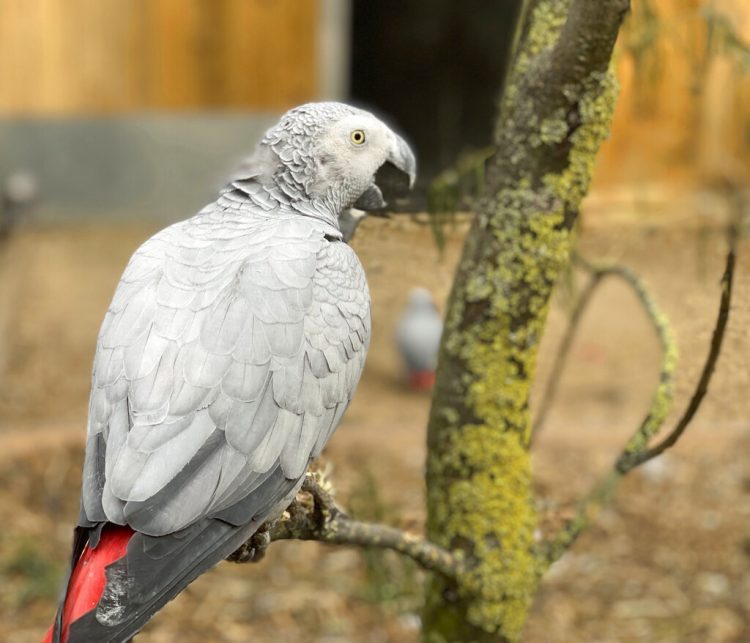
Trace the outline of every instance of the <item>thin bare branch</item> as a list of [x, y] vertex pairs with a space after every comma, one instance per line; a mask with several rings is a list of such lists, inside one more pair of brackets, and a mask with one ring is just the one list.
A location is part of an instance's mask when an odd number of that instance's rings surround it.
[[[608, 504], [621, 478], [638, 466], [659, 455], [678, 441], [695, 415], [705, 396], [718, 359], [728, 323], [736, 258], [737, 228], [733, 225], [729, 232], [729, 245], [722, 282], [722, 290], [717, 317], [707, 358], [700, 377], [686, 409], [672, 431], [658, 444], [649, 448], [648, 441], [661, 428], [671, 405], [671, 381], [676, 355], [665, 318], [659, 313], [650, 297], [641, 284], [636, 290], [652, 320], [659, 320], [662, 343], [665, 348], [660, 381], [649, 412], [639, 428], [631, 438], [612, 469], [595, 487], [586, 499], [580, 503], [577, 513], [555, 536], [540, 547], [540, 557], [543, 565], [549, 565], [561, 557], [604, 506]], [[626, 276], [635, 288], [640, 282], [628, 271], [620, 270], [621, 276]]]
[[721, 295], [719, 308], [713, 332], [709, 351], [697, 384], [686, 409], [673, 429], [662, 441], [630, 458], [624, 456], [617, 464], [617, 468], [623, 473], [658, 456], [676, 444], [694, 417], [707, 393], [710, 381], [714, 373], [724, 339], [729, 318], [736, 261], [736, 245], [738, 233], [734, 226], [729, 232], [729, 250], [727, 254], [725, 269], [721, 281]]
[[626, 458], [630, 454], [639, 452], [645, 449], [650, 439], [659, 431], [672, 408], [674, 375], [677, 359], [677, 346], [668, 319], [660, 310], [654, 299], [641, 279], [629, 268], [622, 266], [593, 266], [578, 256], [575, 261], [587, 270], [617, 276], [629, 284], [642, 305], [658, 336], [662, 350], [662, 359], [658, 383], [646, 415], [638, 428], [626, 445], [622, 458]]
[[660, 427], [671, 407], [674, 371], [677, 349], [667, 318], [662, 314], [642, 280], [628, 267], [617, 265], [596, 265], [575, 254], [573, 258], [574, 263], [590, 274], [590, 280], [580, 294], [570, 318], [565, 334], [560, 344], [542, 399], [532, 433], [532, 440], [538, 435], [555, 400], [562, 372], [583, 314], [590, 303], [594, 293], [605, 277], [611, 276], [621, 279], [630, 286], [642, 305], [661, 343], [663, 355], [659, 384], [648, 413], [635, 436], [641, 436], [648, 440]]
[[581, 291], [570, 315], [565, 333], [559, 345], [557, 353], [543, 392], [536, 417], [533, 423], [530, 444], [536, 439], [544, 426], [550, 409], [556, 399], [563, 371], [584, 312], [587, 308], [597, 287], [601, 282], [603, 273], [593, 273], [586, 285]]
[[550, 565], [560, 559], [565, 552], [570, 548], [580, 535], [593, 521], [602, 509], [609, 505], [620, 479], [625, 475], [613, 468], [598, 482], [586, 498], [581, 501], [575, 514], [552, 538], [541, 544], [538, 550], [538, 556], [540, 567], [540, 573], [544, 572]]
[[[647, 414], [637, 430], [626, 445], [625, 453], [638, 448], [643, 448], [663, 424], [671, 408], [673, 395], [673, 381], [677, 351], [672, 331], [666, 318], [656, 304], [654, 299], [640, 278], [629, 268], [617, 265], [595, 265], [578, 256], [574, 256], [575, 263], [591, 274], [590, 291], [582, 307], [587, 305], [595, 289], [606, 276], [614, 276], [622, 279], [630, 286], [642, 305], [660, 340], [663, 354], [659, 382]], [[543, 566], [557, 561], [587, 527], [602, 508], [608, 504], [624, 472], [615, 467], [593, 489], [585, 500], [581, 502], [575, 515], [551, 540], [540, 546], [540, 558]], [[575, 333], [575, 327], [569, 327], [569, 334]], [[583, 313], [581, 308], [576, 324]]]
[[300, 494], [285, 513], [275, 522], [264, 527], [229, 558], [234, 562], [254, 562], [262, 558], [266, 548], [271, 542], [283, 540], [309, 540], [332, 544], [350, 545], [392, 550], [411, 558], [424, 568], [455, 579], [462, 572], [462, 563], [452, 553], [417, 536], [389, 526], [360, 522], [349, 517], [336, 503], [325, 479], [316, 471], [307, 475]]

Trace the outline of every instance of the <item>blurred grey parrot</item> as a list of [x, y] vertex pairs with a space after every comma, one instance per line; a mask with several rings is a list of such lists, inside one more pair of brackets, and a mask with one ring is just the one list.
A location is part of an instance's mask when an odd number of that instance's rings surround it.
[[155, 612], [201, 574], [234, 552], [265, 522], [278, 516], [289, 504], [302, 484], [309, 461], [321, 452], [349, 404], [362, 371], [370, 338], [370, 299], [363, 269], [353, 250], [343, 242], [337, 216], [360, 202], [384, 201], [374, 175], [381, 166], [391, 163], [413, 183], [417, 164], [406, 142], [370, 113], [339, 103], [312, 103], [291, 110], [268, 131], [246, 164], [213, 202], [191, 218], [157, 233], [136, 251], [125, 270], [101, 327], [94, 361], [80, 515], [75, 532], [71, 572], [58, 613], [45, 641], [118, 642], [131, 638]]
[[409, 386], [415, 390], [428, 390], [433, 386], [443, 326], [443, 322], [430, 293], [425, 288], [416, 288], [411, 291], [406, 309], [398, 323], [396, 331], [396, 339], [398, 348], [407, 372]]
[[0, 240], [10, 235], [23, 215], [32, 208], [37, 199], [38, 193], [38, 186], [36, 177], [32, 172], [25, 170], [17, 170], [9, 175], [3, 182], [0, 192]]

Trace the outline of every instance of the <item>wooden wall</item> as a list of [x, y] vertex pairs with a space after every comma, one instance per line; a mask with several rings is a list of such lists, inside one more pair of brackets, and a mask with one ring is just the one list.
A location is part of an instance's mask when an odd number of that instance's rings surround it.
[[[715, 11], [728, 20], [734, 34], [741, 42], [750, 43], [750, 3], [746, 0], [633, 0], [633, 8], [621, 36], [615, 59], [621, 89], [610, 140], [606, 142], [597, 161], [596, 184], [667, 182], [678, 183], [704, 178], [709, 180], [728, 173], [750, 179], [750, 74], [741, 62], [741, 54], [727, 46], [727, 36], [718, 25], [707, 23], [707, 11]], [[657, 19], [648, 22], [647, 6]]]
[[243, 108], [281, 110], [318, 96], [317, 62], [318, 0], [0, 0], [0, 115], [97, 115], [143, 110], [198, 110], [216, 108]]

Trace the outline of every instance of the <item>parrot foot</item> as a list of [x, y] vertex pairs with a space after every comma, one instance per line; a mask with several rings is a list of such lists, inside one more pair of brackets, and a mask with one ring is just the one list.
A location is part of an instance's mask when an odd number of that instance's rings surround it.
[[264, 523], [250, 538], [225, 560], [238, 563], [253, 563], [258, 562], [264, 558], [268, 547], [271, 541], [271, 538], [268, 525]]

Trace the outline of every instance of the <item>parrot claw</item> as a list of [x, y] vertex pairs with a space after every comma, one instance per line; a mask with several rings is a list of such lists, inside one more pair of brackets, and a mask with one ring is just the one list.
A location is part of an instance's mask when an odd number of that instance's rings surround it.
[[264, 524], [258, 530], [252, 537], [226, 558], [227, 561], [239, 563], [254, 563], [258, 562], [264, 558], [268, 547], [271, 541], [270, 533], [268, 530], [268, 525]]

